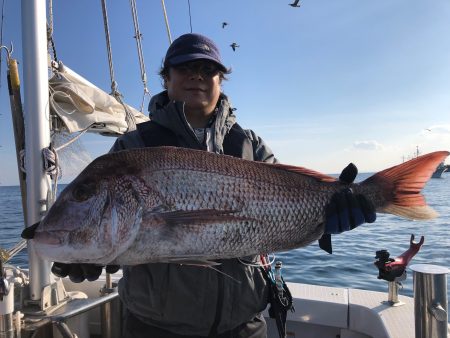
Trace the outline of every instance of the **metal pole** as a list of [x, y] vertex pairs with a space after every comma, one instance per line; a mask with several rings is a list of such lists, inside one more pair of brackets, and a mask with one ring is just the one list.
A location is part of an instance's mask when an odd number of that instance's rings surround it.
[[417, 264], [411, 266], [413, 273], [414, 301], [415, 323], [415, 338], [447, 338], [448, 307], [447, 298], [447, 282], [446, 275], [450, 270], [444, 267], [426, 264]]
[[388, 301], [391, 305], [399, 303], [398, 296], [399, 286], [398, 282], [394, 281], [388, 283]]
[[13, 318], [12, 315], [14, 314], [10, 313], [5, 315], [0, 315], [0, 338], [14, 338]]
[[[14, 338], [13, 314], [14, 310], [14, 283], [12, 279], [8, 280], [10, 287], [8, 294], [3, 296], [0, 302], [0, 338]], [[6, 279], [6, 277], [0, 276], [2, 277]]]
[[[46, 210], [47, 199], [51, 186], [50, 179], [44, 172], [42, 149], [49, 146], [50, 142], [49, 100], [48, 85], [47, 50], [46, 4], [46, 0], [22, 0], [21, 4], [22, 20], [22, 36], [24, 91], [25, 148], [25, 159], [27, 198], [27, 212], [25, 223], [29, 226], [39, 221]], [[50, 262], [44, 261], [36, 256], [32, 241], [28, 242], [28, 250], [30, 277], [30, 296], [32, 300], [39, 300], [44, 286], [50, 284]]]
[[[122, 322], [121, 313], [122, 313], [121, 304], [119, 298], [117, 298], [105, 303], [101, 305], [101, 318], [102, 338], [120, 338], [122, 329], [121, 322]], [[117, 291], [117, 285], [112, 282], [111, 274], [106, 273], [106, 278], [105, 285], [100, 291], [100, 298], [104, 297]]]
[[9, 82], [8, 82], [10, 90], [10, 102], [13, 125], [15, 140], [16, 156], [21, 195], [22, 207], [24, 218], [26, 218], [26, 176], [20, 169], [21, 157], [20, 153], [25, 147], [24, 125], [23, 110], [20, 89], [20, 81], [17, 60], [10, 58], [8, 62], [9, 68], [8, 76]]

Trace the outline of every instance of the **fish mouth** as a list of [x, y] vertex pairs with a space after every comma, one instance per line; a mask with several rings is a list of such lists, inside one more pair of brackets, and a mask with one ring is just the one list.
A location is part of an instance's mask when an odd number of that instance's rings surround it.
[[35, 232], [33, 240], [42, 244], [53, 245], [60, 245], [64, 243], [66, 238], [68, 234], [68, 231], [64, 231], [60, 230], [62, 231], [37, 231]]

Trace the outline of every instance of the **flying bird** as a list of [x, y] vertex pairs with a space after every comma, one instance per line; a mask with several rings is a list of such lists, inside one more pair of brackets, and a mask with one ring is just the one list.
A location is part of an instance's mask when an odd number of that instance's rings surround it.
[[222, 28], [226, 28], [224, 27], [228, 25], [228, 23], [227, 22], [223, 22], [222, 24]]
[[237, 43], [233, 42], [230, 46], [232, 47], [233, 51], [236, 51], [236, 48], [240, 47]]
[[289, 4], [290, 6], [295, 7], [299, 7], [301, 6], [300, 1], [301, 0], [296, 0], [291, 4]]

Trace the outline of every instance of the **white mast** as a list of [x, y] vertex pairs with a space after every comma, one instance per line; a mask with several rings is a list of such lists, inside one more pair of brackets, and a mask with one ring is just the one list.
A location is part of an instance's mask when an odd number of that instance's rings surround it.
[[[39, 222], [46, 207], [47, 196], [51, 190], [50, 178], [44, 173], [42, 149], [48, 147], [50, 142], [49, 99], [47, 57], [46, 0], [22, 0], [21, 4], [22, 22], [22, 47], [24, 90], [25, 153], [25, 158], [27, 202], [27, 212], [26, 227]], [[28, 248], [30, 279], [30, 296], [32, 300], [40, 300], [42, 288], [50, 283], [50, 262], [41, 260], [35, 255], [32, 241], [28, 241]]]

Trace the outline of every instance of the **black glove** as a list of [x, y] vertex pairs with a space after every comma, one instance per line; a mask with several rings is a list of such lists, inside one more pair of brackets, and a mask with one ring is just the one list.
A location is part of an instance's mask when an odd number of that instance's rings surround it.
[[[64, 263], [54, 262], [54, 263], [51, 269], [52, 273], [59, 277], [64, 277], [68, 276], [71, 281], [75, 283], [81, 283], [86, 279], [89, 281], [94, 281], [98, 279], [102, 272], [104, 266], [92, 264], [68, 264]], [[107, 265], [105, 269], [107, 273], [115, 273], [120, 269], [120, 265]]]
[[[375, 209], [371, 202], [366, 199], [364, 195], [358, 194], [354, 194], [351, 188], [347, 187], [333, 195], [330, 202], [326, 207], [325, 214], [326, 212], [325, 229], [324, 234], [319, 240], [319, 247], [327, 252], [331, 254], [332, 252], [331, 234], [336, 234], [353, 229], [358, 226], [366, 222], [373, 223], [376, 219]], [[352, 184], [357, 175], [357, 167], [351, 162], [342, 172], [339, 177], [339, 181], [345, 184]]]
[[[364, 223], [373, 223], [376, 219], [376, 214], [375, 209], [371, 202], [362, 194], [354, 194], [352, 189], [347, 187], [333, 195], [330, 202], [326, 208], [325, 234], [336, 234], [353, 229], [358, 226]], [[351, 162], [342, 172], [339, 177], [339, 181], [345, 184], [352, 184], [357, 174], [357, 167]]]

